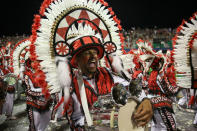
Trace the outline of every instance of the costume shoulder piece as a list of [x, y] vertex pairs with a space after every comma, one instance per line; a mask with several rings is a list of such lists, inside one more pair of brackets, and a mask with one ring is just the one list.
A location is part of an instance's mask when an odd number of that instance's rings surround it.
[[[122, 32], [122, 28], [119, 21], [109, 5], [103, 0], [45, 0], [42, 4], [39, 15], [35, 15], [34, 24], [32, 25], [33, 43], [30, 54], [31, 54], [32, 58], [42, 60], [40, 68], [43, 72], [43, 76], [48, 83], [41, 86], [50, 87], [50, 93], [59, 92], [61, 85], [69, 86], [70, 79], [60, 80], [64, 77], [59, 78], [60, 75], [57, 76], [59, 68], [57, 63], [63, 61], [65, 63], [69, 63], [68, 59], [71, 55], [74, 48], [68, 41], [71, 38], [77, 37], [78, 35], [82, 35], [79, 30], [83, 25], [83, 30], [88, 29], [89, 31], [83, 31], [84, 35], [88, 36], [90, 32], [90, 26], [95, 33], [93, 34], [99, 34], [100, 36], [99, 40], [103, 47], [105, 51], [104, 56], [111, 55], [115, 53], [121, 54], [120, 47], [124, 40]], [[70, 76], [69, 71], [71, 67], [68, 64], [61, 67], [65, 70], [64, 78], [69, 78]], [[105, 65], [104, 60], [101, 60], [101, 65]], [[69, 81], [66, 84], [65, 81]], [[39, 68], [35, 70], [40, 70]]]
[[194, 80], [196, 80], [197, 70], [197, 12], [189, 19], [191, 20], [187, 22], [183, 20], [182, 24], [177, 28], [177, 31], [175, 37], [173, 38], [174, 48], [174, 56], [175, 66], [177, 73], [177, 85], [184, 88], [189, 88], [193, 87]]

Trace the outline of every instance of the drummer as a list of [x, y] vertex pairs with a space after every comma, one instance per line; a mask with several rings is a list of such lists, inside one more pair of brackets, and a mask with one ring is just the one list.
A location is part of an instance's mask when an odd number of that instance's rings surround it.
[[[96, 43], [89, 43], [85, 40], [93, 39], [93, 37], [97, 39], [96, 36], [82, 36], [77, 39], [73, 40], [72, 39], [67, 42], [71, 43], [75, 43], [70, 45], [76, 46], [75, 45], [75, 44], [80, 45], [77, 49], [73, 51], [71, 60], [71, 65], [79, 70], [78, 74], [73, 76], [72, 90], [71, 97], [72, 97], [69, 104], [70, 105], [67, 111], [68, 111], [68, 117], [70, 121], [70, 125], [71, 129], [76, 130], [76, 129], [80, 130], [84, 130], [85, 120], [90, 125], [92, 124], [90, 119], [89, 110], [97, 99], [99, 95], [105, 95], [111, 92], [111, 90], [112, 86], [116, 83], [120, 83], [128, 87], [129, 83], [129, 82], [122, 78], [116, 75], [115, 75], [106, 68], [100, 67], [98, 67], [98, 61], [103, 57], [104, 49], [101, 43], [99, 42], [95, 44]], [[134, 114], [134, 118], [137, 123], [138, 126], [144, 126], [149, 122], [152, 117], [153, 113], [153, 111], [151, 103], [149, 99], [143, 99], [136, 111], [136, 114]], [[84, 92], [79, 89], [83, 88], [77, 80], [82, 78], [83, 80], [82, 86], [84, 84], [85, 91]], [[85, 46], [79, 42], [87, 43], [89, 44], [85, 45]], [[87, 100], [83, 97], [84, 95], [87, 99]], [[88, 104], [88, 108], [86, 108], [87, 106]]]

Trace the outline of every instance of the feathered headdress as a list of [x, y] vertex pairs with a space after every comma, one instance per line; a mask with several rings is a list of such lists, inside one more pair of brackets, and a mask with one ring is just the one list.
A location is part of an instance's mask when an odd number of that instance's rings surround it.
[[12, 61], [11, 65], [13, 66], [14, 72], [15, 75], [20, 77], [22, 80], [23, 76], [21, 73], [24, 71], [25, 66], [24, 68], [25, 64], [24, 66], [25, 61], [29, 58], [30, 55], [29, 50], [31, 42], [31, 39], [29, 38], [27, 39], [25, 39], [17, 43], [14, 47], [11, 53], [11, 56], [13, 60]]
[[191, 17], [189, 22], [187, 22], [183, 20], [182, 24], [177, 28], [177, 31], [175, 37], [173, 38], [174, 50], [174, 56], [175, 67], [177, 74], [177, 85], [184, 88], [189, 88], [193, 87], [194, 75], [194, 71], [197, 70], [196, 68], [197, 66], [197, 12], [195, 13], [194, 13], [193, 17]]
[[143, 69], [144, 73], [148, 72], [151, 67], [154, 71], [155, 69], [158, 70], [159, 72], [163, 72], [164, 69], [163, 69], [166, 62], [166, 59], [164, 55], [161, 50], [157, 52], [153, 50], [152, 44], [150, 42], [144, 41], [140, 39], [136, 42], [138, 46], [138, 51], [137, 53], [139, 61], [143, 66], [144, 70]]
[[[109, 67], [115, 70], [119, 70], [114, 68], [117, 66], [113, 66], [115, 61], [110, 61], [110, 57], [114, 57], [123, 53], [120, 52], [121, 44], [124, 40], [123, 34], [121, 33], [122, 29], [120, 22], [117, 18], [112, 9], [104, 0], [45, 0], [41, 6], [39, 15], [35, 15], [34, 22], [32, 26], [32, 33], [33, 39], [32, 44], [30, 50], [31, 58], [34, 60], [38, 59], [43, 61], [39, 65], [40, 69], [34, 69], [42, 74], [43, 78], [39, 78], [41, 82], [39, 86], [43, 87], [45, 93], [50, 90], [50, 93], [58, 92], [62, 88], [66, 89], [70, 87], [71, 79], [71, 67], [73, 67], [72, 62], [69, 58], [73, 57], [73, 52], [78, 48], [73, 48], [74, 43], [70, 42], [69, 40], [74, 39], [76, 40], [78, 36], [84, 32], [87, 37], [84, 39], [90, 39], [104, 47], [104, 59], [100, 62], [103, 67], [109, 65]], [[72, 66], [69, 65], [70, 61]], [[91, 35], [87, 35], [88, 32]], [[94, 35], [91, 34], [94, 32]], [[86, 32], [85, 30], [89, 30]]]

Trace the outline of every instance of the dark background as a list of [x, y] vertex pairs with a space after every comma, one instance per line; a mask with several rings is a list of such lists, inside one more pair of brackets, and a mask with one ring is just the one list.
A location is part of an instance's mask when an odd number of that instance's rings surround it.
[[[126, 31], [132, 27], [151, 28], [157, 27], [158, 28], [177, 28], [181, 23], [183, 19], [188, 20], [193, 14], [193, 13], [197, 11], [197, 7], [193, 0], [179, 1], [181, 0], [173, 0], [169, 1], [165, 0], [148, 0], [144, 1], [138, 0], [106, 0], [112, 8], [119, 19], [121, 20], [121, 24]], [[3, 2], [5, 3], [1, 3], [1, 7], [0, 9], [1, 13], [0, 17], [1, 23], [0, 35], [10, 36], [18, 34], [19, 35], [23, 34], [30, 35], [31, 33], [31, 26], [33, 22], [33, 15], [38, 13], [41, 4], [43, 0], [13, 0], [7, 1], [7, 0]]]

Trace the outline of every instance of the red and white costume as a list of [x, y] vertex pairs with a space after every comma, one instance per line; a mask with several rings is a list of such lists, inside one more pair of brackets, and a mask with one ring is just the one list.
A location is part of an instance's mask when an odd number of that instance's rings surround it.
[[155, 52], [152, 47], [150, 43], [142, 40], [138, 40], [137, 43], [138, 47], [138, 51], [130, 51], [130, 54], [133, 55], [133, 59], [131, 59], [135, 66], [130, 69], [132, 74], [132, 79], [140, 79], [146, 96], [150, 99], [153, 105], [154, 110], [154, 114], [153, 119], [151, 123], [151, 129], [152, 131], [165, 130], [176, 130], [176, 122], [174, 116], [173, 107], [172, 109], [173, 98], [179, 90], [179, 87], [176, 86], [176, 80], [175, 75], [174, 68], [171, 61], [168, 61], [168, 57], [163, 55], [161, 52]]
[[51, 111], [52, 99], [46, 99], [42, 92], [42, 88], [35, 84], [35, 82], [37, 74], [34, 74], [34, 70], [31, 68], [36, 64], [33, 64], [29, 57], [30, 57], [29, 48], [30, 50], [30, 45], [32, 41], [32, 40], [31, 36], [30, 38], [23, 40], [16, 44], [12, 53], [13, 59], [13, 63], [12, 63], [14, 71], [14, 74], [18, 76], [20, 80], [20, 82], [24, 84], [24, 82], [26, 86], [25, 93], [26, 91], [26, 96], [27, 112], [29, 120], [29, 131], [44, 131], [47, 127], [51, 118]]

